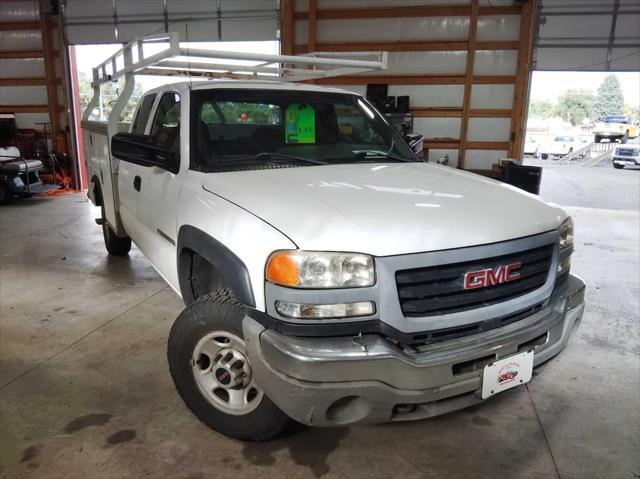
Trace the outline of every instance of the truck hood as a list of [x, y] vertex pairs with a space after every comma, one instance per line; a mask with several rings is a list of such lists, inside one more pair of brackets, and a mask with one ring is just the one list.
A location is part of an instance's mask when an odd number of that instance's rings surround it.
[[205, 176], [204, 189], [234, 203], [267, 222], [287, 236], [301, 249], [312, 250], [361, 252], [379, 256], [395, 255], [455, 248], [491, 243], [528, 236], [556, 229], [567, 216], [563, 210], [517, 188], [467, 172], [427, 163], [360, 164], [300, 167], [212, 174]]

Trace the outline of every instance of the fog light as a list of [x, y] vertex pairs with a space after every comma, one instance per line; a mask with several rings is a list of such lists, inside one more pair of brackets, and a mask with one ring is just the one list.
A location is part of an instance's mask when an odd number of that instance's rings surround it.
[[375, 304], [370, 301], [349, 303], [327, 304], [315, 304], [293, 303], [280, 301], [276, 301], [275, 306], [279, 314], [286, 317], [300, 319], [329, 319], [353, 317], [368, 316], [375, 313]]

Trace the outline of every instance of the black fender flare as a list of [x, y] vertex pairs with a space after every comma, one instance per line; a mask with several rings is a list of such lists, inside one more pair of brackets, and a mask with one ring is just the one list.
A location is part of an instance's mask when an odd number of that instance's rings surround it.
[[180, 228], [178, 235], [177, 248], [178, 278], [183, 301], [188, 305], [195, 301], [191, 285], [191, 261], [185, 257], [185, 251], [192, 251], [205, 259], [223, 275], [225, 282], [240, 302], [250, 307], [255, 307], [255, 301], [248, 269], [242, 260], [223, 244], [203, 231], [190, 225], [185, 225]]
[[94, 175], [90, 181], [91, 185], [91, 189], [94, 196], [95, 206], [102, 206], [102, 197], [101, 186], [100, 181], [97, 175]]

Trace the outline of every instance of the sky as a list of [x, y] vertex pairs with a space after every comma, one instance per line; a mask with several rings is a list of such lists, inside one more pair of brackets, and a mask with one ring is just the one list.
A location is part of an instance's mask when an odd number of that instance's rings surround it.
[[[533, 73], [530, 97], [531, 100], [548, 100], [555, 102], [559, 96], [569, 89], [587, 89], [591, 90], [595, 93], [598, 87], [610, 72], [543, 72], [537, 71]], [[618, 72], [614, 74], [618, 77], [622, 87], [625, 104], [640, 106], [640, 72]]]

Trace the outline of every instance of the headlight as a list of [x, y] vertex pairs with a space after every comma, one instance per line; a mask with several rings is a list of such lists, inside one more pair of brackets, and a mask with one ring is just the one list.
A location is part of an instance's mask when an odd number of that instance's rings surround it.
[[561, 225], [559, 229], [560, 239], [560, 248], [562, 249], [567, 248], [573, 246], [574, 240], [574, 224], [572, 218], [568, 217]]
[[571, 264], [571, 255], [573, 250], [574, 238], [574, 224], [572, 218], [568, 217], [561, 225], [559, 229], [560, 243], [559, 259], [558, 263], [557, 272], [558, 275], [569, 272]]
[[375, 272], [373, 258], [369, 255], [354, 253], [313, 252], [296, 250], [284, 250], [274, 252], [269, 258], [266, 268], [266, 279], [273, 283], [289, 287], [310, 289], [319, 288], [350, 288], [371, 286], [375, 284]]

